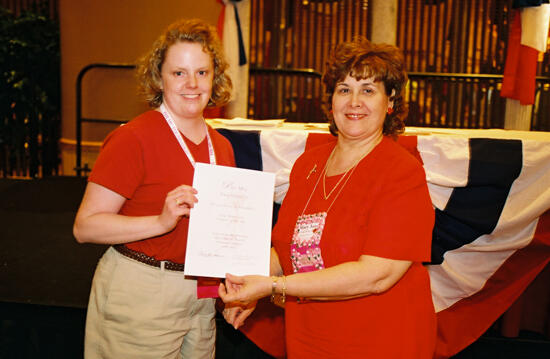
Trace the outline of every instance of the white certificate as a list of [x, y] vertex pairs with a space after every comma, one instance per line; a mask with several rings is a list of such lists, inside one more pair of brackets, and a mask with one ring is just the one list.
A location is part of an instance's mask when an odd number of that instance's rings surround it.
[[273, 173], [200, 163], [196, 163], [193, 181], [193, 187], [198, 191], [197, 195], [198, 203], [191, 209], [184, 271], [185, 275], [224, 278], [226, 273], [241, 275], [254, 274], [269, 275], [273, 198], [275, 177]]

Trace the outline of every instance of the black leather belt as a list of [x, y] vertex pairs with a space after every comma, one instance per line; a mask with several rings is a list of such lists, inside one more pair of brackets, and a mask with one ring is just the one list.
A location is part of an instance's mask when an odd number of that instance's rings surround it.
[[168, 270], [175, 271], [184, 272], [184, 264], [175, 263], [170, 261], [160, 261], [146, 255], [140, 252], [131, 249], [122, 244], [117, 244], [112, 247], [121, 254], [127, 257], [140, 262], [154, 267], [161, 268], [161, 263], [164, 262], [164, 268]]

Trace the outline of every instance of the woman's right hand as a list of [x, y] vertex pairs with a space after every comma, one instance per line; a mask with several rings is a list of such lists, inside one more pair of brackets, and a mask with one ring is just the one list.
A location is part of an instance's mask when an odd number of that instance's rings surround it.
[[[246, 318], [248, 318], [255, 309], [257, 302], [256, 300], [245, 305], [244, 303], [234, 302], [226, 303], [223, 311], [223, 315], [226, 321], [236, 329], [243, 325]], [[230, 279], [226, 279], [225, 284], [220, 282], [219, 293], [235, 295], [239, 289], [239, 284], [232, 283]]]
[[245, 320], [250, 316], [255, 309], [257, 302], [253, 302], [246, 306], [242, 306], [238, 304], [233, 304], [231, 303], [226, 305], [223, 311], [223, 315], [226, 321], [236, 329], [237, 329], [243, 325]]
[[271, 293], [272, 287], [272, 282], [270, 277], [255, 275], [238, 276], [229, 274], [226, 274], [225, 284], [221, 282], [218, 293], [224, 303], [237, 303], [243, 306], [247, 306], [252, 303], [254, 303], [259, 299], [267, 296]]
[[181, 185], [167, 193], [162, 211], [158, 218], [159, 221], [163, 227], [167, 232], [173, 229], [182, 217], [188, 217], [190, 213], [190, 209], [194, 207], [194, 204], [198, 201], [196, 197], [197, 191], [192, 187], [188, 185]]
[[197, 201], [195, 189], [187, 185], [180, 185], [167, 193], [161, 213], [147, 216], [129, 216], [118, 214], [127, 199], [113, 190], [90, 181], [87, 185], [83, 199], [76, 216], [73, 228], [73, 232], [78, 242], [83, 243], [92, 243], [111, 244], [126, 243], [162, 235], [172, 230], [183, 216], [189, 216], [190, 210]]

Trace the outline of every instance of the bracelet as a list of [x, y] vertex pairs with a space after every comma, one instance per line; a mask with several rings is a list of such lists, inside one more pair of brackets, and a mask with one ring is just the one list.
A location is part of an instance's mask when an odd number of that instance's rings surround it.
[[286, 300], [286, 276], [283, 275], [282, 277], [283, 281], [282, 290], [282, 296], [281, 300], [282, 304], [284, 304]]
[[272, 281], [272, 288], [270, 301], [273, 303], [275, 302], [275, 298], [278, 278], [282, 278], [281, 300], [281, 304], [284, 304], [286, 300], [286, 276], [283, 275], [282, 277], [278, 277], [274, 276], [271, 277]]
[[275, 300], [276, 289], [277, 285], [277, 281], [278, 277], [274, 276], [271, 277], [272, 281], [272, 288], [271, 297], [270, 299], [273, 304]]

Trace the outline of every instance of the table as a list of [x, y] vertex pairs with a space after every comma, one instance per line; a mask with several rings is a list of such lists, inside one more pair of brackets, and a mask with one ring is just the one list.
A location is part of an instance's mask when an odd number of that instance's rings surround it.
[[[500, 130], [478, 130], [423, 128], [408, 128], [398, 141], [423, 163], [430, 193], [436, 213], [436, 222], [433, 234], [432, 262], [427, 264], [430, 275], [433, 299], [438, 318], [438, 330], [437, 357], [448, 357], [458, 352], [481, 336], [502, 313], [509, 307], [550, 260], [550, 133]], [[238, 166], [276, 173], [275, 202], [281, 203], [288, 187], [288, 178], [293, 162], [306, 148], [332, 139], [326, 124], [309, 124], [285, 123], [281, 120], [266, 121], [214, 119], [208, 122], [231, 141], [234, 147]], [[263, 342], [260, 333], [279, 324], [269, 312], [268, 324], [264, 327], [261, 318], [242, 330], [267, 351], [276, 354], [276, 345]]]
[[[437, 216], [434, 234], [433, 264], [429, 265], [434, 304], [438, 313], [439, 338], [437, 357], [449, 357], [474, 341], [507, 309], [550, 260], [550, 133], [495, 130], [466, 130], [409, 128], [398, 140], [423, 163]], [[0, 180], [0, 215], [2, 266], [0, 273], [0, 301], [85, 309], [95, 265], [105, 246], [77, 244], [72, 235], [72, 223], [85, 186], [85, 179], [72, 177], [31, 180]], [[241, 167], [276, 172], [275, 203], [281, 203], [288, 187], [288, 175], [294, 161], [309, 146], [333, 140], [325, 124], [299, 124], [280, 121], [223, 120], [217, 119], [208, 122], [233, 142], [237, 164]], [[277, 356], [284, 347], [282, 312], [263, 302], [256, 319], [247, 321], [243, 331], [265, 350]]]

